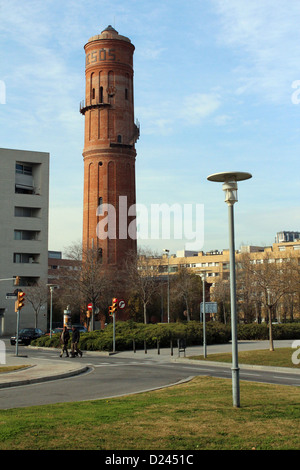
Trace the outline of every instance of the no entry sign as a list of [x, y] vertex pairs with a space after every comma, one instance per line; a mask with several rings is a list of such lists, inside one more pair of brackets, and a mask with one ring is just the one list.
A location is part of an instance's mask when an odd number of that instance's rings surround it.
[[119, 309], [124, 309], [126, 305], [126, 302], [122, 299], [120, 300], [119, 301], [118, 305]]

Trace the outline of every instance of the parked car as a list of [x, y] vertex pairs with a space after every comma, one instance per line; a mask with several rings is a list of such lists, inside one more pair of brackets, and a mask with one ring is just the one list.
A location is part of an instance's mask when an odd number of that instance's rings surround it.
[[[54, 328], [56, 329], [52, 329], [52, 335], [55, 334], [59, 333], [61, 334], [63, 330], [63, 328]], [[48, 332], [47, 331], [46, 336], [50, 336], [50, 332]]]
[[79, 330], [80, 333], [86, 333], [88, 331], [83, 325], [77, 324], [73, 324], [75, 325], [72, 325], [72, 327], [74, 326], [77, 330]]
[[[18, 344], [20, 344], [29, 345], [32, 340], [38, 338], [44, 334], [43, 331], [38, 328], [24, 328], [19, 331]], [[16, 343], [16, 336], [11, 336], [10, 341], [11, 345], [15, 345]]]

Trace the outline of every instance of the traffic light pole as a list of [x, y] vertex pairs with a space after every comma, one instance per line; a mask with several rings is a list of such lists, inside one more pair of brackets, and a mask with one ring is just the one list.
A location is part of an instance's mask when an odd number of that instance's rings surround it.
[[115, 316], [116, 318], [116, 314], [114, 311], [113, 316], [113, 353], [115, 353], [115, 333], [116, 325], [116, 321]]
[[19, 290], [17, 293], [17, 299], [15, 303], [15, 311], [17, 314], [17, 322], [16, 341], [16, 356], [18, 356], [18, 349], [19, 331], [19, 327], [20, 311], [24, 305], [25, 298], [25, 294], [23, 291]]
[[20, 313], [20, 309], [18, 309], [17, 312], [17, 325], [16, 342], [16, 351], [15, 349], [16, 353], [15, 353], [17, 357], [18, 355], [18, 348], [19, 332], [19, 321]]

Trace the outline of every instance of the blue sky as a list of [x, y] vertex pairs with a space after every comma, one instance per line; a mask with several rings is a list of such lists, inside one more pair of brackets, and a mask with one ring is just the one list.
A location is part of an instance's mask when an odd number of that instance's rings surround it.
[[[151, 0], [147, 1], [125, 0], [63, 0], [0, 0], [0, 82], [5, 84], [6, 93], [0, 104], [0, 147], [50, 152], [50, 194], [49, 249], [61, 250], [81, 238], [82, 220], [84, 118], [79, 112], [79, 103], [85, 92], [85, 59], [83, 46], [91, 36], [98, 34], [110, 24], [122, 35], [128, 36], [136, 47], [134, 58], [135, 116], [141, 123], [141, 135], [137, 145], [136, 175], [137, 203], [150, 208], [151, 204], [198, 204], [204, 206], [204, 245], [198, 247], [205, 251], [228, 248], [227, 210], [221, 184], [207, 181], [208, 174], [224, 171], [246, 171], [253, 175], [252, 179], [239, 183], [239, 201], [235, 206], [235, 225], [236, 249], [242, 244], [271, 245], [278, 230], [300, 230], [299, 194], [300, 118], [300, 81], [300, 3], [296, 0], [250, 0]], [[149, 240], [138, 242], [159, 251], [167, 247], [173, 252], [184, 248], [186, 240]]]

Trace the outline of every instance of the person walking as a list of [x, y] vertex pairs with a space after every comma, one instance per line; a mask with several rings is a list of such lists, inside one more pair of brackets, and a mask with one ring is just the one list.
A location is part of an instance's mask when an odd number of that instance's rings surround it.
[[61, 334], [60, 340], [61, 344], [61, 350], [60, 357], [62, 357], [65, 350], [66, 353], [66, 356], [69, 357], [68, 348], [68, 344], [70, 337], [70, 335], [67, 326], [65, 325]]
[[73, 325], [72, 329], [71, 352], [72, 357], [75, 357], [76, 355], [80, 355], [81, 358], [82, 356], [82, 352], [79, 348], [78, 345], [80, 338], [80, 333], [78, 329], [74, 326]]

